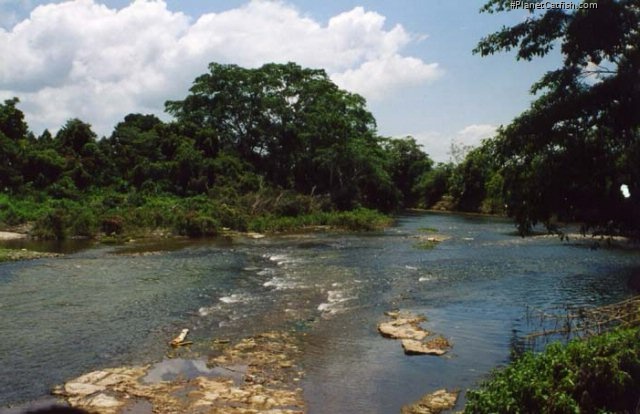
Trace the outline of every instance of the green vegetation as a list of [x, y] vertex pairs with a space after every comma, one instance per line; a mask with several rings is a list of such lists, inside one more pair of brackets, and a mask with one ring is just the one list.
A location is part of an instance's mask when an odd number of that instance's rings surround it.
[[[531, 107], [479, 148], [469, 151], [462, 162], [449, 166], [445, 192], [453, 196], [458, 206], [464, 208], [481, 206], [489, 210], [504, 203], [507, 214], [514, 217], [521, 234], [529, 234], [536, 223], [542, 223], [550, 230], [556, 230], [557, 222], [581, 222], [584, 231], [640, 237], [640, 79], [640, 11], [636, 0], [584, 1], [581, 3], [597, 3], [597, 7], [574, 10], [556, 9], [533, 13], [525, 20], [512, 27], [505, 27], [481, 40], [475, 51], [483, 56], [514, 49], [518, 59], [529, 60], [546, 55], [555, 47], [559, 47], [563, 58], [563, 67], [546, 73], [531, 89], [536, 98]], [[502, 370], [498, 370], [479, 389], [468, 393], [467, 413], [582, 413], [637, 412], [640, 396], [640, 329], [632, 328], [615, 330], [583, 341], [575, 340], [566, 345], [552, 344], [541, 354], [527, 353]], [[482, 10], [489, 13], [510, 11], [509, 0], [489, 0]]]
[[421, 206], [427, 208], [439, 208], [467, 212], [479, 212], [489, 214], [504, 214], [503, 181], [495, 147], [495, 140], [486, 139], [480, 147], [476, 148], [452, 145], [453, 162], [439, 164], [423, 175], [416, 185], [416, 190], [420, 195], [419, 201]]
[[575, 340], [564, 346], [558, 343], [552, 344], [541, 354], [526, 353], [506, 368], [493, 373], [491, 379], [483, 384], [479, 390], [468, 392], [465, 413], [592, 413], [635, 412], [640, 396], [640, 332], [638, 328], [617, 330], [585, 340]]
[[[640, 111], [640, 57], [639, 40], [640, 13], [635, 0], [597, 1], [597, 8], [574, 10], [550, 9], [542, 13], [534, 14], [526, 21], [488, 36], [479, 43], [476, 52], [485, 55], [514, 48], [519, 59], [529, 60], [547, 54], [553, 47], [560, 47], [564, 61], [561, 68], [548, 72], [531, 89], [538, 96], [529, 109], [499, 131], [495, 144], [504, 185], [504, 194], [509, 214], [516, 218], [521, 232], [528, 232], [535, 223], [541, 222], [552, 228], [554, 220], [583, 222], [586, 228], [638, 236], [640, 231]], [[483, 7], [486, 12], [498, 12], [509, 9], [507, 0], [491, 0]], [[619, 190], [624, 183], [628, 186], [632, 197], [626, 198]], [[594, 28], [599, 28], [598, 35], [594, 35]]]
[[[101, 234], [115, 240], [131, 237], [149, 236], [152, 230], [191, 237], [213, 236], [226, 228], [242, 231], [275, 232], [295, 231], [314, 226], [324, 226], [352, 230], [372, 230], [391, 224], [388, 216], [371, 209], [360, 208], [349, 211], [323, 211], [315, 198], [291, 194], [276, 196], [277, 200], [269, 200], [267, 195], [252, 193], [238, 199], [231, 205], [223, 203], [218, 198], [205, 196], [181, 197], [174, 195], [143, 195], [134, 192], [127, 194], [111, 193], [99, 195], [90, 193], [80, 200], [59, 200], [47, 198], [40, 203], [30, 198], [13, 199], [6, 196], [0, 196], [0, 222], [13, 224], [34, 221], [32, 236], [45, 239], [63, 239], [70, 236], [96, 237]], [[309, 205], [294, 215], [283, 215], [282, 211], [289, 201], [289, 197], [294, 197], [298, 202], [305, 201]], [[257, 212], [252, 210], [258, 201], [273, 204]]]
[[438, 229], [430, 227], [422, 227], [417, 229], [421, 232], [433, 233], [437, 233], [438, 231]]
[[356, 230], [374, 229], [390, 222], [382, 213], [415, 205], [419, 196], [415, 186], [431, 169], [433, 163], [412, 138], [390, 139], [376, 135], [374, 117], [367, 111], [363, 97], [340, 90], [322, 70], [305, 69], [293, 64], [269, 64], [257, 69], [211, 63], [208, 73], [197, 78], [185, 99], [166, 103], [167, 110], [176, 119], [166, 124], [153, 115], [129, 114], [117, 125], [110, 136], [99, 139], [89, 125], [77, 119], [69, 120], [54, 136], [46, 130], [39, 138], [30, 133], [16, 99], [6, 100], [0, 107], [0, 226], [9, 227], [33, 222], [32, 236], [47, 239], [99, 236], [113, 240], [159, 232], [195, 237], [215, 235], [225, 228], [241, 231], [290, 231], [312, 226], [328, 226]]
[[[325, 215], [366, 208], [388, 213], [407, 206], [511, 215], [524, 236], [539, 222], [554, 231], [561, 222], [581, 222], [585, 231], [640, 237], [640, 87], [640, 14], [635, 0], [598, 1], [598, 8], [531, 10], [531, 18], [483, 38], [474, 51], [484, 56], [513, 49], [518, 59], [532, 60], [559, 46], [564, 65], [547, 73], [531, 88], [536, 97], [530, 108], [476, 148], [452, 145], [452, 162], [435, 164], [412, 138], [391, 139], [378, 136], [375, 121], [361, 96], [339, 89], [323, 70], [307, 69], [294, 64], [268, 64], [256, 69], [211, 63], [208, 72], [196, 78], [186, 98], [166, 103], [166, 110], [175, 120], [165, 123], [153, 115], [128, 114], [109, 136], [98, 140], [90, 125], [76, 119], [69, 120], [54, 136], [46, 130], [39, 138], [29, 131], [15, 97], [0, 104], [0, 198], [0, 227], [35, 222], [34, 235], [49, 238], [127, 233], [136, 228], [163, 228], [188, 236], [213, 235], [223, 227], [235, 229], [290, 229], [329, 222]], [[510, 0], [489, 0], [482, 10], [489, 13], [510, 11]], [[350, 227], [353, 220], [333, 220]]]
[[[556, 230], [557, 224], [563, 222], [583, 222], [583, 231], [640, 237], [640, 110], [640, 32], [640, 14], [636, 0], [583, 0], [583, 3], [597, 3], [597, 8], [530, 10], [529, 18], [511, 27], [505, 27], [481, 40], [474, 52], [483, 56], [513, 50], [519, 60], [529, 61], [546, 55], [557, 47], [563, 56], [562, 66], [545, 74], [531, 89], [536, 98], [528, 110], [517, 117], [508, 125], [499, 129], [496, 137], [485, 140], [478, 149], [457, 148], [451, 163], [437, 165], [418, 184], [423, 206], [495, 213], [504, 212], [514, 218], [521, 234], [528, 234], [537, 223], [542, 223], [550, 230]], [[482, 9], [483, 13], [511, 12], [510, 0], [491, 0]], [[628, 190], [627, 196], [620, 190], [624, 184]], [[443, 197], [448, 202], [437, 204]]]
[[424, 250], [430, 250], [435, 248], [440, 242], [441, 241], [435, 240], [426, 239], [424, 240], [420, 240], [415, 246], [416, 248]]
[[326, 226], [355, 231], [370, 230], [374, 230], [387, 226], [392, 222], [389, 217], [374, 210], [360, 208], [352, 211], [336, 212], [320, 212], [292, 217], [265, 216], [257, 217], [251, 220], [248, 227], [250, 231], [263, 232], [284, 232], [318, 226]]

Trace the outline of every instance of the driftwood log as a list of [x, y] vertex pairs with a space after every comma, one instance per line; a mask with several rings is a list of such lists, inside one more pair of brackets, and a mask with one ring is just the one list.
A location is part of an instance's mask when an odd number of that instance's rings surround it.
[[192, 342], [190, 341], [185, 341], [186, 337], [190, 330], [186, 328], [181, 331], [181, 333], [170, 342], [170, 345], [174, 347], [178, 347], [192, 344]]

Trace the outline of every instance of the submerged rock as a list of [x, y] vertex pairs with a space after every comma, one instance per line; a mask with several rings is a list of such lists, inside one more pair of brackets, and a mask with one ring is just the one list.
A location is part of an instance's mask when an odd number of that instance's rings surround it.
[[294, 336], [290, 334], [281, 332], [267, 332], [251, 338], [245, 338], [234, 345], [226, 347], [219, 356], [209, 359], [210, 364], [222, 366], [248, 365], [245, 381], [255, 383], [279, 385], [283, 383], [290, 383], [300, 377], [300, 371], [296, 370], [295, 360], [300, 356], [301, 352]]
[[423, 396], [420, 400], [413, 404], [404, 406], [401, 411], [402, 414], [438, 414], [444, 411], [452, 409], [455, 405], [458, 397], [458, 391], [448, 391], [445, 389], [441, 389], [429, 394]]

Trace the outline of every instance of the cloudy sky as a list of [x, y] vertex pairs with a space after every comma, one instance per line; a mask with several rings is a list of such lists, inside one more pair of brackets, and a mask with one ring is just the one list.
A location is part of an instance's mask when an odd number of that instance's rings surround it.
[[168, 120], [163, 110], [165, 100], [183, 98], [195, 76], [205, 72], [209, 62], [232, 63], [254, 68], [264, 63], [293, 61], [307, 67], [324, 68], [339, 86], [364, 95], [378, 122], [379, 133], [388, 136], [413, 135], [436, 161], [447, 161], [451, 141], [472, 145], [491, 135], [498, 125], [505, 124], [529, 105], [529, 86], [547, 70], [558, 65], [557, 55], [538, 62], [516, 62], [511, 53], [482, 58], [470, 52], [481, 37], [503, 27], [525, 19], [524, 10], [497, 15], [478, 12], [484, 1], [468, 0], [286, 0], [203, 1], [199, 0], [76, 0], [70, 1], [0, 0], [0, 99], [18, 96], [32, 131], [39, 133], [46, 127], [55, 132], [67, 119], [76, 117], [92, 124], [98, 135], [109, 135], [114, 125], [131, 112], [154, 113]]

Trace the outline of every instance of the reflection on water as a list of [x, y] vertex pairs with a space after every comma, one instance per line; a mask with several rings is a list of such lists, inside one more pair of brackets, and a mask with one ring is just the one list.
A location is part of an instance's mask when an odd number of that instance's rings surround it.
[[[156, 362], [151, 381], [174, 375], [217, 374], [200, 359], [163, 360], [168, 341], [186, 326], [191, 330], [189, 339], [194, 341], [193, 353], [207, 357], [212, 338], [234, 339], [269, 330], [284, 329], [303, 332], [303, 364], [307, 374], [302, 383], [310, 413], [392, 413], [425, 393], [441, 387], [468, 389], [492, 368], [508, 360], [511, 347], [520, 347], [522, 336], [531, 330], [525, 319], [526, 306], [542, 308], [564, 304], [595, 304], [612, 302], [630, 295], [625, 280], [639, 260], [636, 252], [600, 249], [596, 251], [560, 243], [557, 239], [523, 239], [512, 235], [513, 227], [508, 221], [479, 217], [428, 214], [401, 217], [397, 226], [382, 232], [362, 234], [310, 234], [259, 239], [153, 243], [145, 246], [131, 245], [124, 252], [112, 247], [89, 249], [58, 259], [0, 265], [0, 359], [0, 406], [43, 396], [52, 385], [99, 367]], [[381, 338], [375, 328], [384, 311], [397, 307], [427, 315], [426, 328], [450, 338], [454, 345], [450, 357], [405, 357], [398, 342]], [[427, 226], [452, 237], [431, 250], [415, 249], [416, 237]]]
[[53, 240], [34, 240], [26, 238], [22, 239], [6, 240], [0, 241], [0, 247], [15, 249], [25, 249], [34, 251], [60, 253], [64, 254], [75, 253], [93, 246], [94, 242], [87, 239], [74, 239], [61, 241]]
[[242, 379], [248, 368], [246, 365], [240, 366], [219, 367], [209, 368], [205, 360], [201, 359], [189, 360], [191, 359], [174, 358], [176, 359], [166, 359], [153, 365], [149, 370], [146, 376], [141, 380], [146, 383], [157, 383], [163, 381], [173, 381], [177, 379], [188, 380], [201, 376], [210, 377], [222, 376], [233, 379], [238, 384], [242, 383]]

